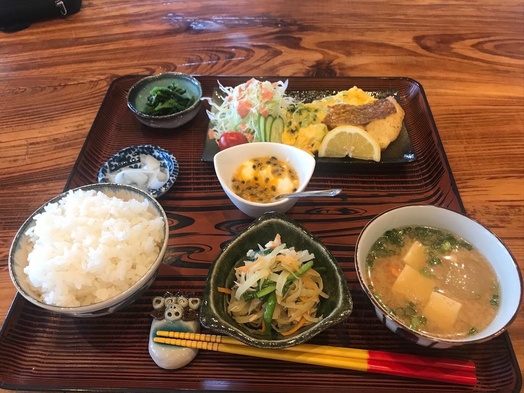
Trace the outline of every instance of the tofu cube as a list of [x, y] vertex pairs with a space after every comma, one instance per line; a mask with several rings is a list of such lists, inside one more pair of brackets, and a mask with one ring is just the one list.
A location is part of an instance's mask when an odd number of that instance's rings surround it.
[[426, 304], [435, 286], [433, 280], [424, 276], [417, 270], [406, 264], [393, 285], [392, 291], [396, 293], [404, 296], [410, 301], [416, 304]]
[[420, 270], [425, 264], [428, 258], [428, 254], [426, 252], [426, 247], [419, 242], [417, 240], [410, 248], [406, 254], [404, 255], [403, 260], [406, 264], [412, 267], [417, 270]]
[[456, 320], [462, 304], [438, 292], [432, 292], [428, 302], [424, 308], [422, 313], [426, 318], [428, 322], [436, 325], [444, 332], [450, 332], [453, 330], [453, 326]]

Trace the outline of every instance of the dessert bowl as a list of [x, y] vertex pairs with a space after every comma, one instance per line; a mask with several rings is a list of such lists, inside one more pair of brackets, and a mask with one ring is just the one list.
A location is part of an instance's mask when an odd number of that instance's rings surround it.
[[308, 153], [295, 147], [279, 143], [267, 142], [256, 142], [242, 144], [230, 147], [217, 153], [214, 157], [214, 166], [217, 177], [225, 193], [237, 208], [249, 216], [256, 218], [269, 211], [274, 211], [285, 213], [297, 203], [297, 198], [285, 198], [267, 203], [254, 202], [243, 198], [236, 194], [233, 188], [233, 175], [242, 164], [249, 160], [262, 157], [275, 157], [288, 165], [295, 170], [298, 176], [298, 187], [292, 191], [300, 192], [305, 190], [310, 180], [315, 168], [315, 159]]

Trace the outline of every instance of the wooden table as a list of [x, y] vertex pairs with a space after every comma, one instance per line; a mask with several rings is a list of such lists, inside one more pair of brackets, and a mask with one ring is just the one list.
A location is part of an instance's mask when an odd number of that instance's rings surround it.
[[[117, 0], [109, 2], [84, 1], [81, 12], [66, 19], [41, 22], [16, 33], [0, 33], [0, 217], [0, 321], [4, 320], [15, 293], [7, 268], [7, 257], [12, 238], [26, 217], [44, 202], [61, 192], [110, 83], [118, 76], [176, 71], [204, 75], [309, 76], [405, 76], [417, 80], [424, 87], [452, 170], [468, 215], [486, 225], [507, 244], [522, 270], [524, 262], [524, 65], [522, 49], [524, 33], [524, 6], [522, 1], [480, 1], [473, 4], [467, 1], [410, 1], [384, 2], [373, 0], [362, 3], [285, 1], [274, 4], [239, 1], [172, 2]], [[520, 365], [524, 365], [524, 314], [523, 309], [509, 330]]]

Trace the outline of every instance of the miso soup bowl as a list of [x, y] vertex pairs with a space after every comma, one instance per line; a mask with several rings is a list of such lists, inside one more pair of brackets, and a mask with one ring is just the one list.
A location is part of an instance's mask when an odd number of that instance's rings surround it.
[[[500, 239], [484, 226], [462, 214], [447, 209], [429, 205], [417, 205], [394, 208], [376, 216], [363, 229], [356, 243], [355, 258], [357, 275], [363, 290], [373, 304], [377, 317], [392, 331], [410, 341], [422, 346], [436, 348], [448, 348], [465, 344], [485, 342], [501, 334], [516, 317], [522, 298], [522, 278], [517, 264], [513, 256]], [[414, 225], [432, 227], [450, 232], [466, 240], [484, 255], [493, 268], [498, 278], [500, 286], [500, 302], [498, 314], [488, 327], [474, 335], [458, 339], [450, 339], [435, 337], [409, 328], [393, 315], [375, 298], [371, 289], [366, 262], [366, 258], [372, 246], [378, 238], [388, 230], [401, 227]]]
[[268, 156], [274, 156], [278, 159], [284, 161], [296, 171], [299, 179], [298, 192], [304, 191], [308, 184], [315, 168], [315, 159], [308, 153], [298, 148], [280, 143], [266, 142], [253, 142], [230, 147], [217, 153], [214, 157], [214, 166], [217, 177], [225, 193], [236, 207], [247, 215], [256, 218], [260, 217], [264, 212], [273, 211], [284, 213], [293, 207], [298, 200], [295, 198], [284, 198], [274, 202], [268, 203], [262, 203], [252, 202], [238, 196], [231, 187], [233, 175], [240, 165], [250, 159]]

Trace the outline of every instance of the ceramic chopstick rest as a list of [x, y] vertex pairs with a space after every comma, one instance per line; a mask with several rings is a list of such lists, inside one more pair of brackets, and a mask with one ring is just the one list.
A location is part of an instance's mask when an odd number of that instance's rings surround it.
[[150, 356], [159, 367], [166, 369], [177, 369], [185, 366], [191, 362], [198, 353], [198, 349], [179, 347], [153, 342], [158, 330], [166, 331], [196, 333], [200, 332], [199, 312], [200, 302], [199, 298], [166, 292], [163, 296], [158, 296], [153, 299], [153, 306], [154, 310], [151, 314], [153, 318], [150, 331], [148, 348]]

